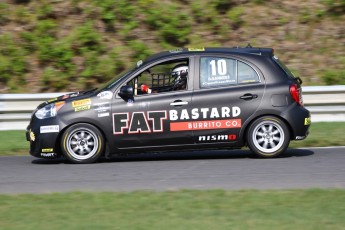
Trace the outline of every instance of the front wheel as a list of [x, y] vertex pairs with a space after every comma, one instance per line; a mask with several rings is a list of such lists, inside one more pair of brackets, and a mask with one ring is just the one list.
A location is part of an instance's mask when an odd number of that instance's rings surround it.
[[61, 145], [63, 154], [68, 160], [74, 163], [92, 163], [98, 160], [98, 158], [102, 155], [104, 148], [104, 139], [101, 133], [97, 128], [92, 125], [84, 123], [80, 123], [71, 126], [63, 133], [61, 141]]
[[289, 144], [290, 140], [290, 135], [289, 130], [285, 123], [281, 119], [274, 117], [270, 116], [266, 116], [258, 119], [253, 122], [250, 126], [247, 133], [247, 143], [250, 150], [256, 154], [261, 157], [268, 158], [276, 157], [282, 153], [286, 150]]

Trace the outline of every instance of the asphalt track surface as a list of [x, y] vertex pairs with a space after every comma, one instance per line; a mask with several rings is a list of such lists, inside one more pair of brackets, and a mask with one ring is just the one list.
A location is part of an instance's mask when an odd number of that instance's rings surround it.
[[345, 147], [330, 147], [326, 148], [290, 149], [280, 158], [272, 159], [259, 159], [252, 156], [248, 150], [184, 152], [122, 156], [109, 159], [102, 159], [99, 163], [83, 165], [70, 164], [63, 159], [51, 160], [39, 159], [29, 156], [0, 157], [0, 193], [6, 194], [64, 192], [73, 191], [121, 191], [150, 190], [159, 191], [185, 189], [227, 189], [231, 190], [248, 189], [287, 189], [310, 188], [345, 188]]

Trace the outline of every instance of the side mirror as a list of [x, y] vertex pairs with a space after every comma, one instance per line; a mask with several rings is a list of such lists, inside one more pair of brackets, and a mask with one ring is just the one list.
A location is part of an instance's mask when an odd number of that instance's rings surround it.
[[121, 87], [119, 92], [118, 95], [125, 100], [126, 100], [133, 97], [133, 87], [128, 85], [125, 85]]

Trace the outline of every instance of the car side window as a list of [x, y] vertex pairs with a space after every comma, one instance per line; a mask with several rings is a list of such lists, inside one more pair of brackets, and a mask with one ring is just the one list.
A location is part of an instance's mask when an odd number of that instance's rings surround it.
[[254, 69], [248, 65], [240, 61], [238, 61], [238, 83], [240, 84], [244, 83], [248, 83], [259, 82], [260, 81], [259, 77]]
[[127, 84], [133, 87], [134, 95], [135, 96], [146, 94], [160, 93], [165, 92], [181, 90], [186, 90], [187, 88], [189, 67], [189, 59], [179, 59], [177, 60], [169, 61], [157, 64], [147, 69], [140, 73], [130, 80]]
[[200, 60], [200, 83], [202, 88], [212, 87], [217, 86], [221, 86], [233, 84], [236, 84], [236, 60], [227, 58], [207, 57], [202, 57]]
[[200, 87], [203, 88], [217, 87], [224, 86], [249, 83], [259, 82], [260, 80], [255, 70], [251, 67], [243, 62], [233, 59], [229, 58], [213, 57], [201, 57], [200, 62]]

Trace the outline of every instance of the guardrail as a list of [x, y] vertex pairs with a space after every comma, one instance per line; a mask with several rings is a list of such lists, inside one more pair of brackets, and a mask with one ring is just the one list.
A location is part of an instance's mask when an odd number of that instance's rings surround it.
[[[330, 122], [339, 121], [345, 121], [345, 85], [341, 85], [337, 86], [307, 86], [302, 88], [303, 94], [304, 104], [310, 111], [312, 115], [312, 122], [321, 122], [326, 121]], [[25, 130], [29, 122], [33, 110], [42, 102], [55, 97], [65, 94], [66, 93], [45, 93], [41, 94], [0, 94], [0, 130]]]
[[312, 117], [312, 122], [328, 122], [345, 121], [345, 85], [337, 85], [333, 86], [307, 86], [302, 88], [304, 104], [311, 113]]

